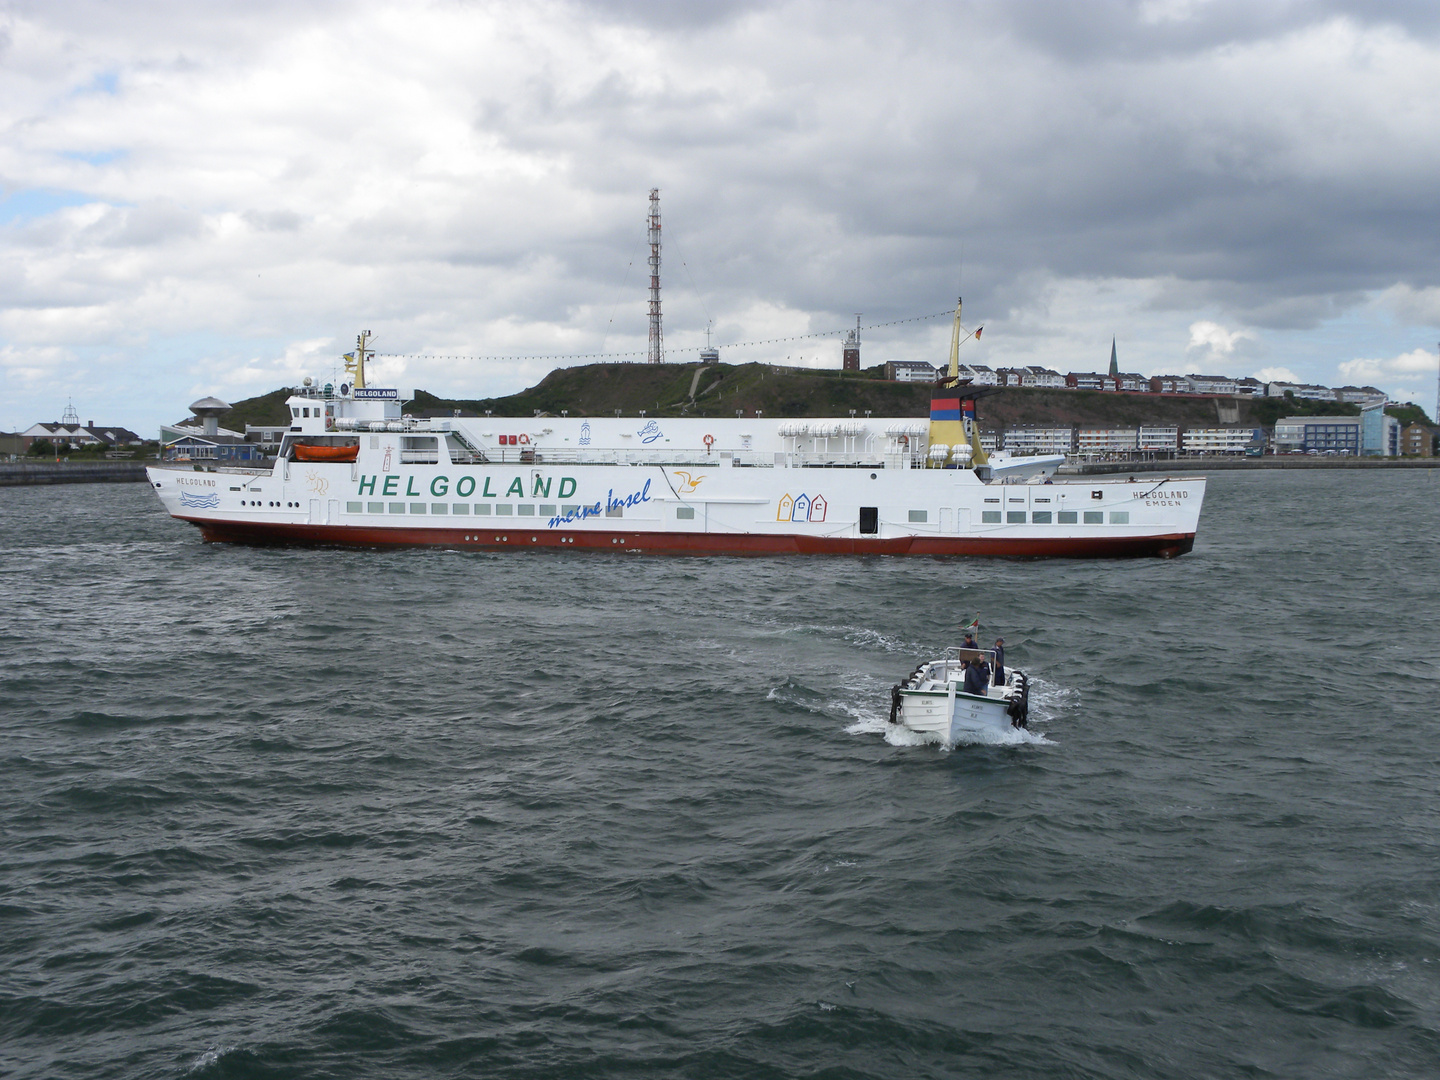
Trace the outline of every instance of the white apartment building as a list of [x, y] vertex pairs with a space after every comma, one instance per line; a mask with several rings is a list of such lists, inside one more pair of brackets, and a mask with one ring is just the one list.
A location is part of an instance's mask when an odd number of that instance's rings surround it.
[[1076, 452], [1081, 455], [1092, 455], [1101, 456], [1134, 454], [1138, 447], [1138, 429], [1132, 428], [1109, 429], [1105, 428], [1082, 428], [1076, 432]]
[[1029, 386], [1055, 388], [1066, 388], [1065, 377], [1057, 372], [1039, 365], [1030, 365], [1021, 369], [1021, 386]]
[[892, 360], [885, 363], [885, 375], [887, 379], [899, 382], [935, 382], [937, 377], [937, 369], [928, 363], [921, 361], [910, 361]]
[[1378, 401], [1385, 401], [1387, 397], [1383, 391], [1371, 386], [1360, 387], [1352, 386], [1336, 387], [1333, 392], [1336, 399], [1342, 402], [1357, 404], [1367, 404]]
[[1232, 378], [1222, 376], [1189, 374], [1184, 377], [1190, 393], [1212, 395], [1233, 395], [1237, 393], [1236, 381]]
[[985, 365], [969, 364], [971, 365], [959, 365], [958, 372], [960, 380], [969, 379], [972, 385], [999, 385], [999, 378], [995, 370]]
[[1139, 450], [1147, 452], [1175, 452], [1179, 446], [1179, 435], [1177, 426], [1143, 426], [1138, 429], [1137, 444]]
[[1183, 448], [1187, 453], [1243, 453], [1248, 445], [1255, 441], [1259, 436], [1255, 429], [1244, 427], [1235, 428], [1202, 428], [1186, 429], [1182, 440]]
[[1073, 430], [1069, 427], [1019, 427], [1006, 429], [1004, 433], [1004, 449], [1014, 454], [1070, 454], [1073, 449]]

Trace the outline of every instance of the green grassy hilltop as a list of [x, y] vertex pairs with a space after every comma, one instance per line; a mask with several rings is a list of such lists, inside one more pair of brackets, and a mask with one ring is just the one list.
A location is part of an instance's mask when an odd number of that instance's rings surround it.
[[[765, 364], [719, 365], [625, 363], [557, 368], [534, 386], [513, 395], [481, 399], [451, 398], [420, 390], [406, 411], [417, 416], [447, 416], [453, 413], [532, 416], [537, 412], [578, 416], [625, 415], [722, 417], [759, 412], [772, 417], [846, 416], [851, 411], [888, 416], [928, 417], [931, 385], [884, 381], [880, 366], [857, 372], [778, 367]], [[1357, 415], [1358, 405], [1285, 399], [1233, 399], [1012, 387], [979, 401], [980, 424], [986, 427], [1036, 425], [1115, 427], [1174, 424], [1181, 427], [1248, 426], [1271, 427], [1277, 418], [1290, 415]], [[251, 425], [285, 423], [286, 389], [236, 403], [221, 423], [235, 431]], [[1428, 421], [1416, 405], [1386, 408], [1403, 422]]]

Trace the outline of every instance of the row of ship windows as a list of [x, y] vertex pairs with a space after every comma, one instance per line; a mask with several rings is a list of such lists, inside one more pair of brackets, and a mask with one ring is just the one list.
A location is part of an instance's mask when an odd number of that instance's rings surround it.
[[[1029, 522], [1035, 524], [1104, 524], [1106, 519], [1104, 511], [1035, 511], [1030, 513]], [[1025, 524], [1028, 518], [1025, 511], [1005, 511], [1003, 521], [1007, 524]], [[999, 524], [1003, 520], [1001, 511], [984, 510], [981, 515], [983, 524]], [[1129, 511], [1111, 511], [1109, 515], [1109, 523], [1114, 524], [1129, 524]]]
[[[368, 502], [350, 501], [346, 504], [347, 513], [433, 515], [468, 516], [472, 514], [480, 516], [536, 516], [552, 517], [557, 515], [557, 504], [459, 503], [390, 502], [376, 501]], [[558, 513], [562, 515], [579, 511], [579, 504], [558, 505]], [[605, 512], [605, 517], [623, 517], [623, 506]]]
[[[421, 514], [467, 516], [472, 513], [481, 516], [536, 516], [553, 517], [557, 515], [557, 504], [456, 504], [412, 502], [367, 502], [349, 501], [346, 512], [377, 514]], [[1078, 524], [1104, 524], [1106, 519], [1104, 511], [1033, 511], [1028, 514], [1029, 524]], [[1005, 511], [1003, 521], [1008, 524], [1027, 524], [1027, 513], [1023, 511]], [[998, 510], [983, 510], [980, 516], [983, 524], [1002, 524], [1002, 513]], [[924, 510], [910, 510], [908, 514], [909, 523], [928, 523], [929, 512]], [[1110, 524], [1129, 524], [1129, 511], [1110, 511], [1109, 519]], [[675, 516], [679, 520], [693, 520], [696, 516], [694, 507], [677, 507]], [[558, 514], [563, 515], [579, 511], [579, 505], [558, 505]], [[623, 517], [623, 506], [605, 512], [605, 517]]]

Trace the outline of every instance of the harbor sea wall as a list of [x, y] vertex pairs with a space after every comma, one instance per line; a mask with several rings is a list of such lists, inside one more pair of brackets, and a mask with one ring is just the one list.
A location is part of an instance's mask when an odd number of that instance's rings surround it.
[[1204, 473], [1219, 471], [1283, 469], [1427, 469], [1440, 468], [1440, 458], [1320, 458], [1298, 455], [1278, 455], [1259, 458], [1230, 459], [1217, 457], [1188, 458], [1156, 461], [1128, 461], [1068, 463], [1057, 470], [1058, 475], [1126, 474], [1139, 472]]
[[54, 462], [28, 462], [0, 463], [0, 486], [12, 486], [42, 484], [113, 482], [137, 482], [145, 480], [144, 463], [139, 461], [109, 461], [80, 463]]

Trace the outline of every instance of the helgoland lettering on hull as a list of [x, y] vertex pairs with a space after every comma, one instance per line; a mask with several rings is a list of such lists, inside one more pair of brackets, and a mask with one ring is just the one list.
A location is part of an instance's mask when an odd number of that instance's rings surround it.
[[[189, 461], [148, 469], [152, 486], [172, 516], [197, 525], [207, 540], [239, 542], [578, 549], [667, 553], [940, 555], [1093, 558], [1183, 554], [1193, 547], [1205, 486], [1203, 477], [1069, 483], [1051, 480], [1055, 459], [959, 468], [927, 440], [925, 425], [910, 418], [796, 422], [761, 419], [666, 419], [663, 424], [628, 418], [404, 418], [398, 397], [324, 395], [307, 387], [289, 399], [293, 423], [271, 468], [207, 468]], [[296, 461], [295, 444], [354, 449], [354, 461]]]

